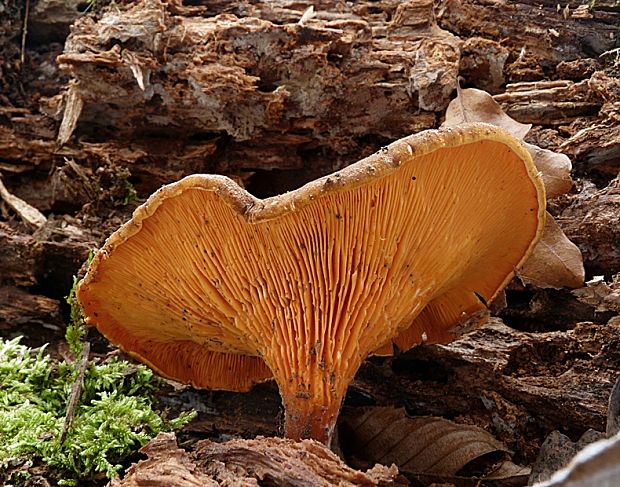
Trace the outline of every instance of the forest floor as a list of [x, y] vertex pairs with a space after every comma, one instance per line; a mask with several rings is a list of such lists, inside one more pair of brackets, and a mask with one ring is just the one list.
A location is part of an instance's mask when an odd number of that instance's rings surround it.
[[[353, 449], [346, 430], [362, 408], [398, 407], [413, 417], [432, 416], [482, 428], [499, 442], [485, 461], [497, 464], [497, 452], [507, 451], [512, 464], [526, 469], [487, 479], [486, 485], [523, 485], [547, 435], [556, 430], [576, 441], [590, 429], [605, 433], [609, 394], [620, 373], [620, 5], [611, 0], [561, 5], [546, 0], [511, 3], [488, 0], [320, 2], [217, 2], [143, 0], [94, 3], [66, 0], [7, 0], [0, 7], [0, 180], [6, 188], [0, 201], [0, 335], [5, 338], [24, 336], [22, 343], [35, 348], [47, 343], [54, 358], [66, 355], [64, 337], [70, 310], [64, 299], [88, 257], [158, 187], [196, 172], [227, 174], [259, 198], [281, 193], [354, 162], [406, 134], [440, 126], [458, 85], [486, 90], [514, 120], [532, 125], [525, 141], [568, 156], [572, 163], [573, 189], [547, 203], [564, 234], [582, 251], [586, 285], [557, 288], [514, 280], [507, 290], [506, 305], [487, 325], [449, 344], [421, 346], [393, 358], [371, 358], [364, 363], [345, 397], [340, 446], [355, 468], [370, 468], [377, 460]], [[199, 416], [177, 436], [184, 447], [200, 439], [220, 440], [281, 435], [282, 411], [277, 386], [266, 382], [248, 393], [210, 392], [169, 384], [159, 393], [160, 406], [175, 412], [194, 408]], [[444, 481], [460, 486], [476, 485], [488, 466], [479, 464], [445, 474], [410, 473], [412, 486]], [[105, 357], [113, 348], [95, 330], [88, 331], [92, 357]], [[11, 194], [39, 211], [45, 220], [31, 220], [11, 202]], [[53, 485], [58, 479], [40, 474]]]

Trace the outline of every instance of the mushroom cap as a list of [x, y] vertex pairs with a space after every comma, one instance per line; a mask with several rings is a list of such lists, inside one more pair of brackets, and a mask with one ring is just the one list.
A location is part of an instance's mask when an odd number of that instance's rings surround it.
[[111, 341], [164, 376], [202, 388], [247, 391], [253, 384], [275, 377], [284, 396], [341, 396], [361, 363], [372, 351], [384, 352], [394, 345], [403, 350], [423, 341], [448, 342], [469, 323], [479, 319], [529, 255], [544, 227], [545, 198], [542, 180], [526, 150], [504, 130], [485, 124], [470, 125], [427, 131], [400, 140], [353, 165], [286, 194], [262, 200], [254, 198], [225, 176], [193, 175], [161, 188], [136, 210], [131, 220], [110, 236], [93, 260], [77, 291], [87, 321], [94, 324]]

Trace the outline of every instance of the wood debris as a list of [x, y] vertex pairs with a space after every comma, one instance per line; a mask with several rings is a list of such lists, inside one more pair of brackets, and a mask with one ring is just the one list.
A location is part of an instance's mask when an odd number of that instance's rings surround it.
[[0, 196], [18, 215], [26, 223], [36, 228], [43, 226], [47, 221], [47, 219], [40, 211], [23, 200], [10, 193], [0, 178]]
[[130, 467], [123, 480], [114, 480], [109, 487], [138, 487], [146, 482], [153, 487], [174, 485], [181, 487], [229, 485], [244, 486], [273, 485], [307, 487], [326, 487], [337, 485], [344, 487], [363, 486], [390, 486], [407, 485], [398, 479], [398, 470], [395, 466], [387, 467], [379, 464], [365, 472], [352, 469], [325, 446], [312, 440], [304, 440], [300, 442], [277, 438], [257, 438], [253, 440], [233, 440], [223, 443], [217, 443], [206, 440], [197, 443], [192, 454], [177, 448], [174, 433], [161, 433], [140, 451], [149, 457]]

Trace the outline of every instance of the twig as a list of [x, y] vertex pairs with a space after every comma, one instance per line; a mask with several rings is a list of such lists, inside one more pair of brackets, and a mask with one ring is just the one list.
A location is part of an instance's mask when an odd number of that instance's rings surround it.
[[23, 200], [10, 193], [3, 183], [0, 177], [0, 199], [5, 201], [25, 222], [37, 228], [39, 228], [46, 223], [47, 219], [40, 211]]
[[27, 34], [28, 26], [29, 14], [30, 4], [30, 0], [26, 0], [25, 11], [22, 31], [21, 44], [21, 52], [20, 54], [21, 66], [22, 70], [25, 60], [25, 46]]
[[85, 373], [89, 361], [90, 343], [85, 341], [83, 348], [81, 360], [78, 371], [78, 375], [72, 386], [69, 401], [67, 407], [63, 430], [60, 439], [60, 444], [64, 443], [68, 430], [71, 425], [74, 418], [77, 405], [81, 394]]

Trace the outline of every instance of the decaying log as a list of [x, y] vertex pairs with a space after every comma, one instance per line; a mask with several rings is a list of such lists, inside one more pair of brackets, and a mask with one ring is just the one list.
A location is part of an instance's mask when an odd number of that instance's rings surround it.
[[[224, 144], [225, 158], [244, 168], [291, 168], [288, 157], [297, 150], [329, 150], [331, 154], [360, 154], [356, 137], [374, 135], [393, 139], [435, 125], [435, 112], [445, 108], [455, 87], [459, 56], [458, 40], [432, 23], [432, 1], [406, 2], [395, 8], [391, 22], [374, 22], [349, 11], [324, 11], [318, 7], [315, 15], [300, 24], [301, 10], [296, 19], [278, 19], [289, 23], [281, 25], [259, 17], [238, 17], [229, 13], [206, 18], [178, 15], [173, 3], [147, 0], [128, 7], [121, 16], [111, 11], [98, 23], [87, 17], [77, 22], [57, 62], [74, 79], [64, 100], [64, 120], [61, 141], [67, 140], [73, 128], [114, 127], [116, 137], [165, 131], [167, 137], [225, 133], [233, 144]], [[333, 158], [329, 162], [318, 159], [314, 163], [329, 171], [335, 168]], [[263, 158], [264, 147], [270, 148], [271, 158]], [[253, 15], [262, 15], [262, 10], [255, 6]], [[247, 159], [256, 152], [255, 161]]]
[[[30, 293], [22, 289], [12, 286], [0, 286], [0, 330], [5, 330], [14, 333], [23, 333], [25, 325], [51, 326], [58, 330], [62, 329], [63, 325], [63, 318], [61, 312], [59, 301], [43, 296]], [[35, 346], [31, 342], [30, 346]]]
[[70, 28], [73, 23], [89, 6], [82, 0], [39, 0], [33, 4], [29, 17], [29, 38], [30, 42], [44, 43], [54, 42], [58, 42], [62, 43], [70, 32]]
[[479, 36], [497, 41], [510, 50], [511, 54], [507, 61], [505, 70], [509, 80], [513, 82], [538, 80], [553, 72], [558, 63], [583, 58], [594, 58], [613, 48], [616, 41], [619, 12], [613, 0], [599, 0], [590, 8], [586, 8], [586, 12], [592, 16], [586, 19], [571, 5], [562, 6], [553, 0], [506, 2], [491, 0], [480, 1], [472, 0], [446, 0], [440, 3], [439, 20], [440, 26], [461, 37]]
[[146, 484], [155, 487], [163, 487], [173, 485], [180, 487], [214, 487], [219, 485], [212, 477], [200, 470], [197, 464], [190, 454], [177, 446], [175, 435], [171, 433], [161, 433], [141, 449], [142, 453], [149, 457], [130, 467], [122, 480], [116, 478], [107, 487], [138, 487]]
[[21, 286], [31, 286], [37, 284], [37, 277], [40, 261], [41, 248], [34, 238], [29, 235], [14, 231], [7, 225], [0, 222], [0, 260], [0, 269], [2, 269], [0, 276], [1, 284], [7, 284]]
[[591, 185], [586, 186], [580, 194], [575, 195], [572, 202], [560, 215], [558, 221], [569, 238], [580, 247], [584, 257], [584, 263], [593, 276], [597, 274], [609, 276], [620, 271], [620, 178], [615, 178], [605, 189], [597, 190]]
[[[327, 1], [317, 5], [314, 14], [298, 23], [312, 2], [257, 2], [250, 4], [211, 2], [208, 7], [186, 7], [177, 2], [158, 2], [153, 0], [114, 6], [102, 22], [82, 14], [60, 59], [73, 78], [64, 95], [41, 100], [42, 115], [32, 108], [2, 107], [9, 123], [0, 125], [0, 170], [30, 176], [33, 170], [44, 186], [50, 170], [64, 165], [67, 158], [89, 171], [107, 163], [128, 167], [139, 194], [144, 197], [161, 185], [196, 171], [235, 174], [245, 182], [256, 170], [279, 169], [266, 178], [259, 173], [250, 187], [265, 194], [293, 188], [314, 177], [339, 168], [370, 153], [389, 140], [436, 125], [437, 114], [447, 104], [454, 88], [457, 69], [468, 81], [498, 92], [503, 83], [521, 80], [509, 67], [534, 55], [546, 73], [562, 59], [562, 72], [572, 79], [580, 72], [590, 74], [591, 67], [570, 66], [578, 56], [595, 56], [588, 45], [608, 48], [620, 14], [609, 2], [598, 2], [589, 21], [565, 9], [558, 13], [550, 1], [535, 9], [527, 4], [478, 3], [457, 0], [441, 3], [425, 1], [341, 4]], [[30, 15], [36, 43], [57, 35], [82, 5], [78, 2], [38, 1]], [[52, 59], [38, 57], [23, 89], [42, 89], [41, 78], [62, 82]], [[577, 148], [567, 145], [566, 151], [583, 160], [611, 158], [610, 149], [582, 143]], [[68, 145], [57, 147], [54, 140], [65, 111], [68, 121], [63, 139], [76, 128]], [[562, 18], [560, 37], [551, 34], [540, 35], [540, 24]], [[21, 74], [7, 61], [3, 82], [20, 79]], [[22, 178], [7, 182], [10, 191], [21, 197]], [[462, 36], [462, 48], [457, 37], [437, 27], [432, 15], [435, 7], [441, 26]], [[583, 40], [561, 50], [551, 48], [574, 37]], [[6, 7], [19, 20], [19, 5]], [[49, 36], [42, 27], [46, 19], [52, 24]], [[49, 186], [37, 188], [41, 194], [53, 194]], [[18, 34], [18, 24], [6, 28]], [[581, 104], [578, 97], [565, 103]], [[80, 110], [74, 100], [87, 104]], [[537, 27], [523, 32], [522, 25]], [[15, 91], [11, 84], [3, 93]]]
[[230, 485], [241, 486], [276, 485], [280, 486], [313, 487], [338, 485], [344, 487], [406, 485], [398, 481], [398, 468], [378, 465], [365, 472], [355, 470], [345, 465], [343, 461], [323, 445], [311, 440], [295, 441], [276, 438], [258, 438], [254, 440], [232, 440], [222, 444], [207, 441], [198, 442], [191, 454], [177, 447], [175, 436], [171, 433], [161, 433], [141, 450], [149, 458], [130, 467], [124, 479], [113, 481], [110, 487], [130, 487], [148, 484], [153, 487], [174, 485], [181, 487]]
[[523, 123], [529, 123], [554, 126], [567, 124], [579, 118], [588, 116], [592, 117], [597, 115], [603, 104], [603, 100], [592, 92], [589, 88], [587, 80], [576, 82], [567, 80], [523, 82], [507, 85], [505, 92], [495, 96], [494, 99], [504, 107], [508, 115]]
[[578, 172], [583, 175], [593, 171], [604, 174], [608, 179], [616, 176], [620, 171], [620, 79], [609, 76], [600, 71], [596, 71], [588, 78], [578, 82], [567, 80], [526, 82], [507, 85], [505, 92], [494, 97], [502, 106], [510, 116], [524, 123], [530, 123], [555, 127], [559, 136], [554, 147], [549, 147], [571, 156]]

